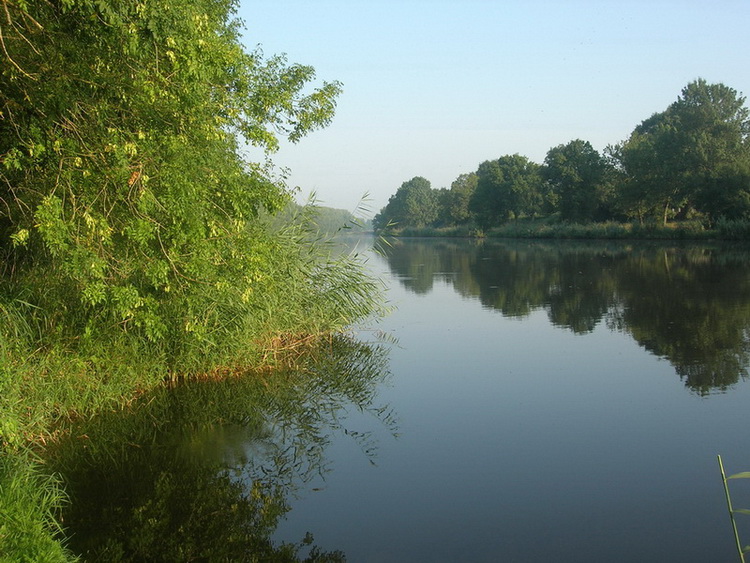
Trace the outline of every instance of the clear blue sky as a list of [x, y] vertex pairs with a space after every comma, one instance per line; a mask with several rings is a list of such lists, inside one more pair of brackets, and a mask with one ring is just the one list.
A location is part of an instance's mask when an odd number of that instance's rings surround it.
[[267, 55], [286, 53], [290, 62], [315, 66], [319, 81], [341, 80], [344, 88], [333, 124], [293, 145], [284, 145], [272, 160], [291, 171], [288, 184], [301, 187], [302, 199], [314, 190], [323, 205], [353, 210], [366, 192], [373, 212], [379, 211], [403, 182], [419, 175], [429, 179], [433, 188], [448, 187], [459, 174], [475, 171], [480, 162], [516, 152], [542, 164], [548, 149], [577, 138], [589, 141], [599, 151], [626, 138], [638, 123], [672, 103], [686, 84], [699, 77], [729, 86], [750, 96], [750, 0], [367, 0], [241, 0], [239, 16], [246, 22], [245, 43], [251, 49], [260, 46]]

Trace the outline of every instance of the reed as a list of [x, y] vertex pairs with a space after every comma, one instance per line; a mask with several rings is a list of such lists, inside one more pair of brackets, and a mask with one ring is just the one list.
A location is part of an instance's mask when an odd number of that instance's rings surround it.
[[62, 531], [54, 516], [65, 501], [65, 496], [59, 482], [54, 478], [44, 474], [40, 469], [40, 465], [31, 452], [27, 450], [13, 455], [6, 451], [0, 451], [0, 561], [7, 562], [23, 561], [66, 562], [75, 561], [74, 557], [59, 540]]
[[728, 511], [733, 531], [736, 546], [739, 558], [741, 563], [745, 563], [745, 554], [750, 551], [750, 545], [742, 546], [739, 535], [737, 525], [735, 518], [735, 514], [750, 515], [750, 509], [735, 509], [732, 502], [728, 485], [728, 480], [733, 479], [743, 479], [750, 478], [750, 472], [743, 472], [727, 476], [725, 472], [721, 455], [717, 455]]
[[719, 238], [730, 240], [750, 240], [750, 220], [731, 220], [722, 218], [717, 221], [714, 228], [717, 233]]
[[[0, 551], [11, 561], [54, 561], [70, 559], [60, 539], [59, 528], [52, 515], [64, 496], [58, 482], [41, 477], [33, 457], [25, 454], [32, 448], [42, 450], [76, 420], [89, 418], [97, 413], [122, 410], [142, 395], [169, 381], [241, 373], [277, 362], [292, 348], [304, 348], [303, 343], [314, 335], [339, 333], [358, 322], [383, 313], [383, 285], [370, 276], [361, 256], [334, 243], [330, 238], [312, 232], [300, 220], [265, 236], [269, 254], [252, 296], [234, 295], [229, 287], [219, 300], [214, 287], [160, 304], [163, 316], [176, 320], [163, 339], [151, 340], [140, 330], [123, 330], [123, 324], [77, 307], [65, 282], [39, 270], [0, 287], [0, 453], [3, 473], [0, 477]], [[185, 328], [178, 321], [189, 307], [200, 311], [201, 326]]]

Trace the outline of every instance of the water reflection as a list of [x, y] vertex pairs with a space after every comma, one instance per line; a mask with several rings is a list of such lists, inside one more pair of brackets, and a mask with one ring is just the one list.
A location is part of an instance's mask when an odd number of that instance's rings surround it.
[[[298, 561], [313, 539], [305, 537], [295, 544], [274, 545], [270, 538], [280, 519], [288, 510], [288, 498], [301, 484], [326, 471], [325, 449], [335, 433], [345, 433], [357, 440], [367, 456], [376, 456], [375, 446], [368, 433], [347, 428], [346, 408], [368, 411], [394, 433], [396, 423], [389, 408], [375, 404], [376, 387], [388, 374], [386, 349], [342, 336], [327, 340], [297, 360], [294, 368], [226, 380], [195, 382], [161, 390], [139, 399], [128, 412], [110, 412], [75, 426], [68, 437], [47, 450], [49, 468], [61, 474], [71, 501], [62, 517], [73, 551], [89, 561]], [[342, 552], [321, 552], [313, 547], [304, 560], [344, 561]]]
[[581, 334], [589, 333], [602, 323], [611, 329], [625, 332], [649, 352], [669, 360], [689, 388], [701, 394], [724, 389], [746, 376], [750, 358], [750, 251], [747, 247], [667, 246], [651, 244], [505, 241], [473, 241], [454, 239], [396, 239], [380, 248], [393, 272], [407, 289], [420, 293], [429, 293], [435, 280], [443, 280], [463, 296], [479, 300], [485, 306], [511, 317], [524, 317], [536, 310], [545, 309], [551, 324]]

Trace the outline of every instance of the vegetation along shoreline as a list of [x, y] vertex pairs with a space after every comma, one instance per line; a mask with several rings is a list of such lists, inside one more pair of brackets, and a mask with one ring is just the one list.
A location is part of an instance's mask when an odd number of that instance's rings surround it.
[[476, 171], [459, 175], [449, 188], [433, 189], [426, 178], [418, 176], [404, 182], [372, 221], [376, 232], [395, 234], [525, 237], [564, 238], [713, 238], [746, 239], [750, 233], [750, 114], [743, 95], [723, 84], [698, 79], [685, 86], [675, 102], [640, 123], [625, 141], [608, 146], [601, 155], [588, 141], [577, 139], [550, 149], [541, 165], [518, 153], [479, 163]]
[[[72, 0], [59, 3], [32, 0], [2, 3], [4, 11], [0, 72], [0, 561], [75, 561], [60, 510], [66, 499], [67, 484], [44, 463], [47, 450], [78, 421], [129, 408], [168, 381], [195, 378], [206, 374], [241, 373], [253, 379], [283, 349], [312, 335], [339, 334], [383, 309], [382, 288], [356, 255], [339, 253], [317, 232], [314, 206], [297, 209], [283, 221], [273, 219], [291, 203], [294, 192], [270, 163], [282, 135], [294, 142], [331, 121], [342, 86], [337, 82], [314, 83], [314, 68], [243, 48], [235, 0], [179, 0], [156, 3]], [[247, 161], [247, 145], [262, 153], [260, 163]], [[127, 560], [135, 554], [109, 554], [102, 557]]]
[[410, 227], [398, 228], [394, 226], [378, 231], [381, 236], [404, 237], [445, 237], [481, 239], [486, 238], [529, 239], [592, 240], [624, 240], [705, 241], [750, 241], [750, 221], [740, 220], [719, 220], [712, 228], [708, 228], [699, 221], [671, 222], [665, 225], [652, 222], [643, 224], [614, 222], [590, 223], [567, 223], [536, 219], [520, 219], [486, 230], [468, 226], [440, 227]]

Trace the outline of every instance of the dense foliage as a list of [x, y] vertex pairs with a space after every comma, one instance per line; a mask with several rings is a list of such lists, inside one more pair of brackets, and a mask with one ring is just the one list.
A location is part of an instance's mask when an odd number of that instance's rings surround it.
[[[74, 339], [98, 329], [103, 324], [138, 333], [151, 341], [202, 347], [237, 328], [236, 324], [254, 313], [264, 293], [276, 290], [271, 274], [278, 256], [290, 252], [256, 220], [260, 209], [277, 210], [288, 201], [284, 184], [273, 180], [269, 167], [243, 161], [240, 144], [245, 141], [272, 153], [280, 131], [295, 141], [312, 129], [326, 124], [332, 116], [340, 86], [332, 82], [308, 93], [304, 91], [314, 69], [242, 50], [232, 0], [209, 1], [131, 2], [85, 0], [4, 2], [3, 63], [0, 78], [0, 248], [3, 280], [25, 292], [14, 296], [41, 308], [46, 319]], [[39, 292], [33, 280], [45, 277], [44, 292]]]
[[[287, 206], [292, 195], [269, 161], [282, 135], [294, 142], [332, 119], [340, 86], [336, 81], [313, 87], [314, 69], [242, 48], [235, 0], [0, 0], [0, 556], [13, 560], [68, 560], [51, 515], [61, 499], [60, 489], [40, 474], [27, 445], [41, 443], [71, 419], [125, 406], [133, 397], [168, 380], [197, 373], [244, 368], [274, 358], [270, 350], [293, 343], [304, 335], [340, 330], [372, 313], [378, 306], [379, 285], [370, 279], [356, 256], [335, 251], [310, 232], [311, 221], [275, 222], [268, 217]], [[246, 161], [250, 146], [260, 162]]]
[[[686, 85], [677, 100], [664, 111], [653, 115], [638, 125], [628, 139], [599, 153], [586, 141], [577, 139], [550, 149], [541, 166], [516, 153], [481, 163], [474, 174], [460, 176], [449, 189], [435, 190], [432, 198], [422, 186], [419, 198], [411, 196], [415, 179], [404, 183], [389, 203], [376, 217], [374, 223], [377, 229], [399, 229], [422, 226], [441, 227], [467, 226], [484, 230], [521, 218], [546, 217], [568, 223], [585, 223], [609, 221], [648, 223], [690, 219], [700, 221], [705, 227], [714, 227], [722, 222], [750, 220], [750, 115], [743, 96], [723, 84], [710, 84], [701, 79]], [[393, 198], [414, 202], [409, 214], [399, 213]], [[420, 177], [420, 186], [428, 182]], [[434, 217], [431, 223], [423, 217]]]
[[392, 224], [423, 226], [431, 224], [437, 219], [438, 201], [438, 194], [431, 189], [430, 182], [422, 177], [416, 177], [403, 183], [394, 195], [390, 197], [387, 205], [377, 219], [381, 222], [378, 226], [386, 226], [382, 222], [387, 217], [387, 222]]

